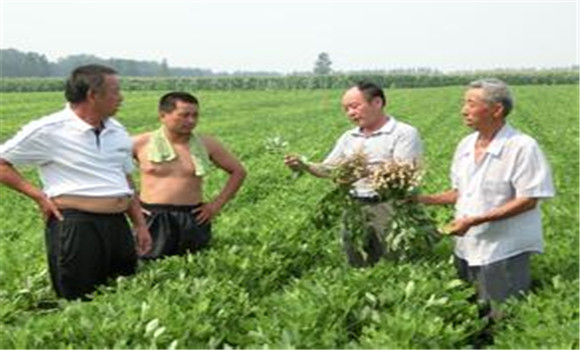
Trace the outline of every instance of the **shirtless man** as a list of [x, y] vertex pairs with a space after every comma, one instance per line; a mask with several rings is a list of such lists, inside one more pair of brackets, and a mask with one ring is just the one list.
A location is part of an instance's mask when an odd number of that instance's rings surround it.
[[[154, 242], [152, 250], [143, 258], [154, 259], [172, 255], [180, 255], [200, 250], [208, 245], [211, 237], [211, 221], [240, 188], [246, 176], [246, 172], [242, 164], [215, 139], [205, 135], [198, 135], [194, 130], [199, 120], [199, 102], [193, 95], [183, 92], [170, 92], [160, 99], [158, 110], [162, 126], [158, 130], [138, 135], [134, 139], [133, 155], [139, 165], [141, 177], [141, 189], [140, 196], [147, 223]], [[203, 202], [203, 177], [208, 173], [211, 163], [229, 173], [229, 179], [218, 196], [209, 202]]]

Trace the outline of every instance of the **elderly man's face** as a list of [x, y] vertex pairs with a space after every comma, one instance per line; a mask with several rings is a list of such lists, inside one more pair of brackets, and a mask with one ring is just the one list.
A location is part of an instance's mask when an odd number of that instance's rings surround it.
[[104, 83], [100, 90], [95, 92], [94, 95], [95, 106], [103, 116], [113, 116], [118, 110], [122, 103], [123, 99], [120, 89], [119, 78], [115, 75], [106, 75], [105, 78]]
[[497, 106], [491, 105], [483, 99], [485, 97], [483, 89], [475, 88], [473, 89], [468, 89], [465, 94], [463, 106], [461, 112], [464, 118], [465, 125], [469, 127], [477, 130], [481, 127], [493, 123], [496, 118]]
[[342, 105], [345, 112], [350, 119], [361, 128], [364, 128], [372, 126], [382, 117], [382, 107], [380, 98], [376, 98], [372, 101], [368, 102], [361, 91], [356, 87], [355, 87], [348, 90], [344, 95], [342, 101]]

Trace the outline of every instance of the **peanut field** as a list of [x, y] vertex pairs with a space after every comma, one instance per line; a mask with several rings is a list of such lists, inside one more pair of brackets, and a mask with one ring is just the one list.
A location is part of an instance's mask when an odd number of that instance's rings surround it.
[[[313, 220], [318, 202], [333, 188], [331, 182], [304, 175], [296, 179], [284, 165], [280, 154], [266, 150], [267, 141], [276, 136], [285, 141], [289, 150], [317, 161], [323, 159], [340, 135], [351, 126], [340, 105], [342, 90], [203, 91], [191, 91], [201, 100], [200, 132], [214, 135], [242, 160], [249, 174], [243, 187], [214, 222], [212, 247], [198, 254], [141, 264], [137, 275], [119, 279], [99, 290], [91, 302], [57, 300], [51, 288], [47, 268], [42, 220], [33, 201], [0, 186], [0, 348], [463, 348], [470, 348], [485, 324], [479, 320], [477, 306], [468, 301], [475, 290], [457, 279], [452, 261], [452, 239], [443, 236], [428, 255], [402, 261], [383, 260], [372, 268], [355, 269], [347, 265], [339, 237], [340, 222], [322, 227]], [[579, 233], [578, 208], [579, 85], [513, 86], [516, 104], [508, 122], [537, 140], [552, 166], [557, 196], [542, 204], [545, 252], [532, 258], [533, 291], [523, 299], [505, 303], [506, 318], [494, 328], [494, 342], [489, 348], [552, 348], [575, 349], [579, 348]], [[424, 141], [426, 168], [423, 192], [447, 190], [449, 169], [456, 144], [471, 131], [463, 125], [459, 112], [464, 92], [461, 86], [387, 90], [389, 114], [418, 128]], [[0, 143], [10, 138], [23, 124], [62, 108], [64, 101], [63, 92], [0, 93]], [[132, 135], [157, 128], [157, 100], [165, 91], [127, 91], [118, 118]], [[205, 188], [208, 200], [218, 192], [227, 176], [213, 169]], [[440, 227], [452, 217], [452, 208], [427, 208], [429, 214]], [[34, 169], [20, 168], [24, 174], [38, 184], [38, 178]]]

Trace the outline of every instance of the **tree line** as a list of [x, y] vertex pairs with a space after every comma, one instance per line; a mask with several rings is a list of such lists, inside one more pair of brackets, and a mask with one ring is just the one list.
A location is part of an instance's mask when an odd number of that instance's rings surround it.
[[75, 67], [87, 64], [102, 64], [115, 68], [121, 75], [139, 77], [168, 77], [172, 76], [193, 77], [224, 76], [234, 75], [239, 76], [273, 76], [282, 74], [276, 72], [258, 71], [249, 72], [243, 71], [238, 71], [230, 73], [222, 72], [215, 72], [210, 69], [196, 68], [170, 67], [165, 58], [160, 62], [113, 58], [106, 59], [86, 54], [70, 55], [53, 62], [49, 61], [45, 55], [33, 52], [25, 52], [14, 49], [0, 49], [0, 76], [8, 78], [17, 77], [67, 77]]
[[[345, 89], [361, 80], [367, 80], [372, 81], [388, 89], [451, 86], [465, 85], [474, 80], [488, 76], [492, 76], [503, 80], [512, 85], [545, 85], [578, 84], [579, 79], [578, 70], [562, 70], [531, 73], [491, 71], [466, 74], [366, 74], [362, 73], [356, 74], [312, 75], [291, 75], [280, 77], [245, 77], [241, 76], [221, 77], [133, 77], [121, 76], [123, 91], [146, 91], [153, 90], [164, 91], [177, 90], [186, 91], [209, 90], [282, 90], [305, 89]], [[65, 78], [16, 78], [2, 79], [0, 86], [0, 92], [63, 91]]]

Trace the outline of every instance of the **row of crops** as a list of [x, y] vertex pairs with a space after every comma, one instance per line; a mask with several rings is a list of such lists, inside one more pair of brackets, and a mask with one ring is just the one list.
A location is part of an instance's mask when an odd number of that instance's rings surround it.
[[[511, 85], [543, 85], [578, 84], [578, 70], [571, 70], [540, 71], [532, 73], [528, 72], [507, 71], [455, 74], [341, 74], [322, 76], [311, 75], [307, 76], [302, 75], [279, 77], [207, 77], [191, 78], [181, 77], [161, 78], [123, 77], [123, 89], [128, 90], [255, 90], [296, 89], [342, 89], [350, 86], [358, 81], [367, 79], [388, 88], [432, 87], [464, 85], [483, 76], [494, 76], [504, 80]], [[62, 91], [64, 87], [64, 78], [1, 78], [0, 83], [0, 92]]]
[[[283, 165], [279, 155], [266, 152], [267, 139], [277, 136], [289, 143], [289, 148], [314, 160], [323, 158], [340, 134], [350, 126], [339, 105], [341, 90], [277, 91], [199, 91], [202, 109], [201, 131], [215, 135], [242, 159], [250, 175], [241, 191], [215, 222], [213, 247], [201, 253], [142, 265], [137, 276], [120, 279], [100, 291], [91, 303], [57, 301], [48, 283], [41, 221], [32, 202], [2, 187], [0, 193], [0, 348], [470, 348], [485, 327], [478, 317], [477, 307], [468, 301], [475, 290], [457, 280], [451, 260], [452, 242], [444, 236], [428, 254], [403, 261], [383, 261], [371, 269], [353, 269], [346, 264], [338, 236], [338, 222], [320, 227], [314, 219], [316, 205], [333, 187], [327, 182], [305, 176], [295, 179]], [[495, 327], [494, 348], [578, 348], [578, 113], [578, 85], [564, 86], [523, 86], [515, 88], [517, 107], [509, 122], [538, 139], [552, 166], [558, 195], [543, 205], [546, 253], [533, 258], [533, 293], [523, 300], [507, 302], [505, 321]], [[463, 127], [458, 113], [462, 97], [462, 87], [398, 90], [389, 93], [391, 114], [418, 127], [425, 142], [427, 165], [425, 192], [446, 189], [448, 170], [456, 143], [470, 131]], [[61, 93], [0, 94], [0, 143], [15, 132], [23, 123], [62, 107]], [[155, 128], [158, 91], [125, 92], [125, 102], [119, 118], [133, 134]], [[226, 177], [217, 171], [211, 174], [206, 188], [208, 197], [217, 192]], [[428, 209], [434, 220], [441, 226], [452, 214], [450, 209]], [[36, 179], [34, 171], [24, 170], [28, 177]]]

